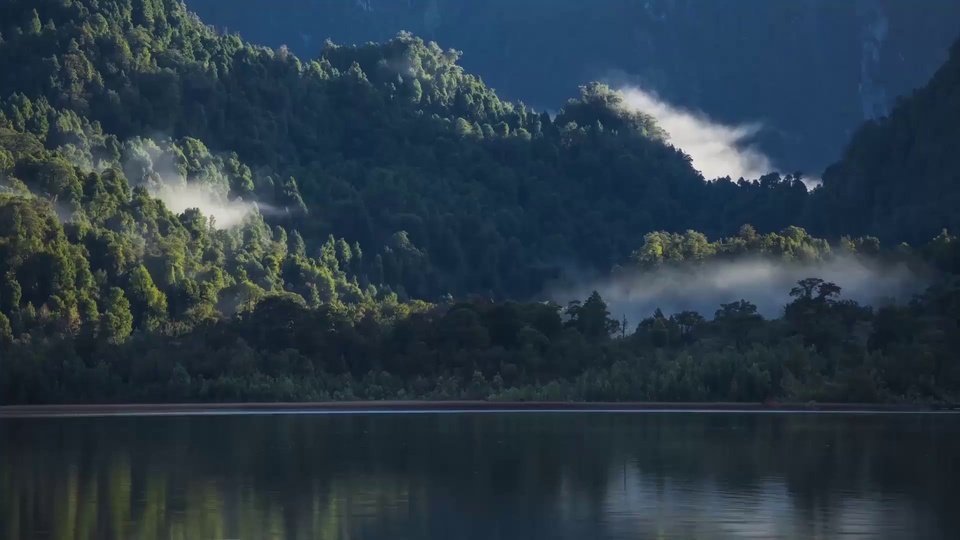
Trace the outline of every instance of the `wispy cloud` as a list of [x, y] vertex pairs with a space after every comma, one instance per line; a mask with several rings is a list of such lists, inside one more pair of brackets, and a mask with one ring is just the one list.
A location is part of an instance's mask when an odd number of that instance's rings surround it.
[[260, 207], [255, 203], [250, 203], [239, 200], [228, 200], [220, 193], [211, 187], [200, 184], [189, 184], [165, 180], [162, 184], [149, 186], [148, 190], [151, 196], [161, 200], [168, 209], [176, 214], [180, 214], [189, 209], [194, 208], [198, 210], [207, 217], [213, 218], [213, 224], [216, 229], [231, 228], [242, 224], [246, 217], [258, 211]]
[[[723, 124], [712, 119], [704, 113], [680, 108], [637, 86], [623, 86], [619, 89], [624, 95], [627, 106], [651, 114], [670, 135], [670, 143], [681, 149], [691, 157], [694, 166], [709, 180], [729, 176], [735, 180], [739, 178], [756, 179], [763, 175], [780, 170], [769, 157], [752, 141], [764, 127], [761, 122], [750, 122], [734, 125]], [[805, 177], [804, 181], [809, 189], [818, 184], [819, 179]]]
[[122, 167], [125, 174], [132, 184], [145, 186], [150, 195], [162, 201], [169, 210], [176, 214], [180, 214], [189, 209], [196, 209], [213, 220], [213, 227], [220, 229], [232, 228], [242, 224], [247, 217], [258, 212], [265, 213], [276, 212], [269, 205], [229, 198], [229, 179], [220, 162], [212, 155], [201, 156], [201, 160], [206, 160], [206, 166], [193, 178], [185, 178], [177, 164], [177, 155], [171, 146], [173, 140], [161, 136], [156, 139], [133, 139], [125, 143]]
[[921, 290], [927, 281], [904, 265], [884, 265], [865, 258], [843, 254], [821, 261], [802, 263], [755, 258], [732, 261], [713, 261], [700, 265], [683, 265], [648, 271], [628, 272], [618, 276], [580, 281], [575, 285], [557, 287], [547, 293], [547, 297], [562, 304], [572, 300], [583, 300], [595, 289], [604, 298], [614, 316], [625, 315], [634, 322], [651, 315], [658, 307], [667, 314], [694, 309], [710, 319], [720, 304], [744, 299], [755, 304], [764, 316], [777, 318], [790, 300], [789, 291], [801, 279], [817, 277], [836, 284], [842, 288], [842, 297], [866, 304], [875, 304], [885, 299], [905, 300]]

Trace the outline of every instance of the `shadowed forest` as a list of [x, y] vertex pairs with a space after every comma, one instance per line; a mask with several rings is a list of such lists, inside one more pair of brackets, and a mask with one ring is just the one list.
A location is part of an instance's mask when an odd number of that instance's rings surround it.
[[[960, 42], [927, 86], [902, 99], [888, 117], [864, 124], [810, 192], [800, 172], [749, 178], [704, 178], [656, 120], [604, 84], [588, 83], [554, 116], [505, 100], [458, 65], [460, 53], [404, 33], [385, 43], [326, 47], [316, 59], [299, 59], [285, 48], [262, 48], [206, 26], [175, 0], [7, 0], [0, 8], [0, 403], [401, 399], [918, 402], [955, 403], [960, 393], [960, 244], [952, 232], [960, 229]], [[917, 291], [904, 299], [880, 286], [870, 302], [847, 299], [842, 286], [819, 275], [802, 276], [781, 291], [786, 303], [772, 316], [734, 290], [708, 312], [655, 310], [630, 320], [597, 291], [560, 305], [547, 292], [589, 273], [592, 284], [683, 269], [709, 274], [713, 265], [750, 259], [784, 269], [855, 259], [883, 272], [908, 271]]]

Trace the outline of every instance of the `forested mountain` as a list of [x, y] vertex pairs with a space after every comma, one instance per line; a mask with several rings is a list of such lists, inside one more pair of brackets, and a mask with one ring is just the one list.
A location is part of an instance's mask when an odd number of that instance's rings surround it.
[[952, 47], [949, 61], [938, 70], [928, 85], [900, 101], [889, 116], [864, 124], [853, 137], [840, 161], [828, 168], [823, 178], [823, 189], [810, 201], [816, 210], [816, 230], [855, 235], [867, 234], [911, 243], [922, 242], [941, 229], [960, 230], [960, 128], [957, 121], [960, 116], [960, 41]]
[[756, 136], [760, 147], [780, 167], [819, 176], [861, 122], [886, 115], [896, 97], [922, 85], [946, 58], [946, 51], [960, 27], [960, 3], [950, 0], [592, 0], [276, 0], [187, 0], [187, 6], [210, 24], [238, 32], [248, 40], [275, 47], [285, 44], [300, 56], [311, 58], [321, 53], [326, 38], [346, 44], [386, 41], [402, 29], [464, 52], [463, 65], [493, 86], [502, 98], [526, 100], [538, 107], [558, 109], [583, 81], [610, 78], [620, 84], [637, 84], [680, 106], [700, 110], [727, 124], [760, 121], [767, 127]]
[[[587, 84], [554, 117], [504, 100], [458, 65], [459, 54], [404, 33], [385, 43], [346, 47], [329, 44], [316, 60], [302, 61], [285, 48], [260, 48], [206, 26], [175, 0], [10, 0], [0, 5], [0, 347], [0, 401], [19, 402], [166, 399], [334, 399], [424, 396], [590, 399], [712, 399], [951, 400], [958, 394], [955, 288], [943, 280], [909, 306], [864, 307], [838, 297], [840, 288], [812, 277], [799, 283], [783, 319], [766, 321], [749, 301], [733, 298], [708, 321], [696, 313], [655, 314], [642, 322], [617, 320], [596, 293], [563, 309], [555, 304], [503, 302], [537, 298], [562, 267], [605, 272], [649, 271], [670, 263], [707, 264], [716, 259], [750, 255], [788, 262], [830, 259], [831, 245], [792, 225], [811, 222], [838, 240], [844, 232], [821, 214], [828, 204], [841, 204], [842, 170], [811, 197], [798, 177], [772, 174], [759, 179], [704, 179], [649, 114], [627, 107], [621, 95], [598, 83]], [[837, 245], [842, 252], [913, 265], [926, 261], [940, 274], [958, 270], [957, 241], [945, 232], [924, 249], [883, 252], [877, 238], [843, 238]], [[936, 139], [948, 147], [957, 127]]]
[[[70, 145], [72, 164], [117, 165], [135, 186], [154, 173], [214, 181], [190, 168], [195, 156], [161, 156], [174, 167], [144, 164], [119, 148], [138, 136], [172, 136], [188, 155], [203, 150], [203, 144], [226, 159], [229, 195], [268, 205], [283, 216], [266, 216], [271, 224], [283, 222], [303, 235], [310, 255], [332, 234], [368, 251], [366, 272], [375, 284], [401, 285], [411, 296], [434, 299], [444, 293], [474, 292], [522, 298], [540, 291], [543, 267], [560, 262], [607, 270], [638, 245], [647, 231], [697, 229], [711, 236], [733, 234], [746, 221], [763, 230], [777, 230], [799, 221], [805, 191], [798, 181], [774, 175], [749, 185], [704, 182], [681, 152], [663, 143], [650, 117], [624, 109], [618, 96], [602, 85], [590, 85], [555, 118], [502, 100], [456, 64], [458, 55], [405, 34], [381, 46], [330, 47], [320, 59], [304, 64], [290, 53], [251, 46], [232, 36], [219, 36], [189, 15], [179, 3], [137, 2], [112, 10], [113, 4], [11, 2], [3, 10], [5, 44], [0, 66], [8, 75], [0, 85], [0, 92], [11, 96], [7, 116], [14, 129], [29, 131], [50, 149]], [[76, 204], [77, 186], [45, 189], [63, 204]], [[23, 62], [23, 58], [40, 56], [43, 62]], [[71, 141], [71, 132], [85, 135]]]

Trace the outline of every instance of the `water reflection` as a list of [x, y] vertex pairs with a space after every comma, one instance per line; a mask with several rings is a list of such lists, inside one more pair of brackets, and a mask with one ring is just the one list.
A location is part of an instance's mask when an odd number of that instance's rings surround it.
[[479, 539], [516, 538], [835, 538], [947, 538], [958, 532], [958, 497], [952, 489], [960, 478], [960, 416], [940, 415], [847, 416], [718, 414], [523, 414], [377, 416], [373, 415], [112, 418], [0, 420], [0, 534], [9, 539], [177, 538], [336, 539], [409, 538]]

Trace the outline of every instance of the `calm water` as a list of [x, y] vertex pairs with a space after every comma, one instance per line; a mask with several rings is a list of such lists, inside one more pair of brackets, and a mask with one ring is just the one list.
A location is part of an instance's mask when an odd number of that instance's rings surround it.
[[0, 535], [8, 539], [52, 538], [197, 539], [458, 539], [797, 538], [887, 538], [899, 540], [960, 537], [960, 415], [902, 415], [682, 413], [614, 414], [489, 413], [483, 414], [297, 415], [87, 418], [0, 420]]

